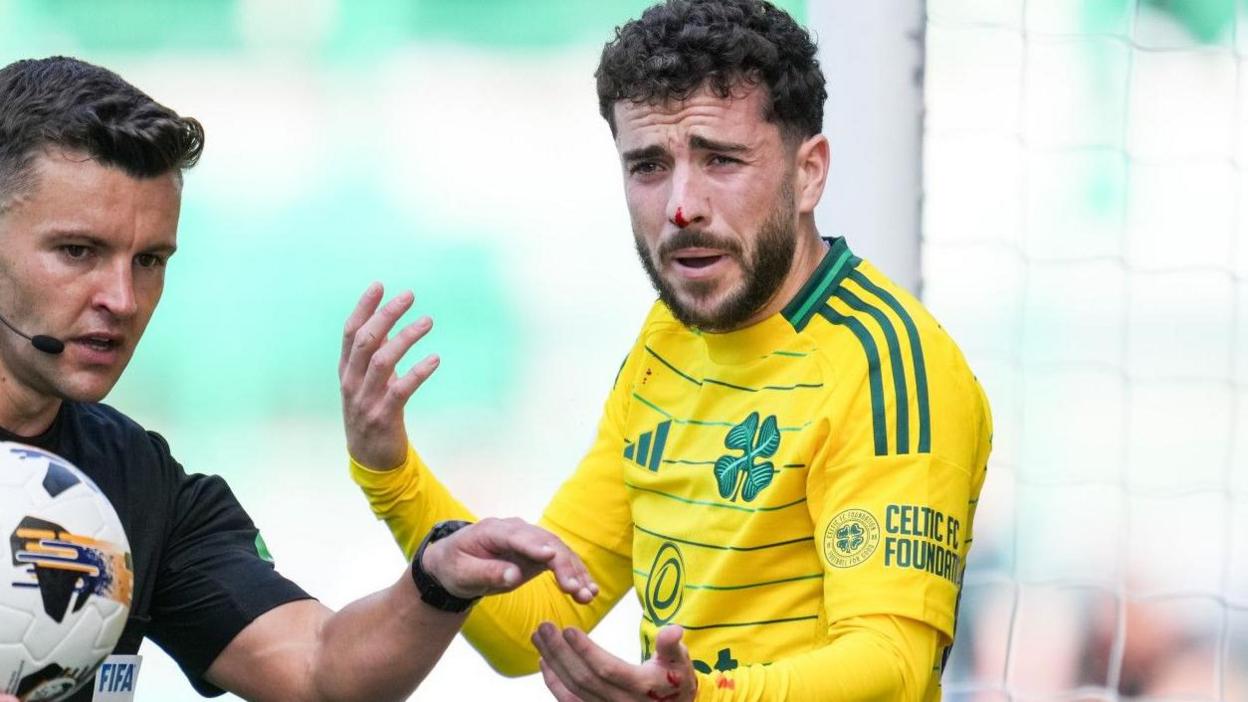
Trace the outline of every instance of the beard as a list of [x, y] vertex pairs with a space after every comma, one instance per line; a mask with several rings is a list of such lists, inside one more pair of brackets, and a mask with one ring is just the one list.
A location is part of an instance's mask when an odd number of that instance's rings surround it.
[[[657, 253], [652, 256], [641, 234], [634, 228], [634, 235], [638, 256], [660, 299], [669, 309], [677, 320], [686, 326], [712, 332], [725, 332], [740, 328], [772, 299], [787, 278], [792, 266], [798, 234], [794, 220], [796, 207], [792, 187], [786, 179], [771, 212], [761, 226], [752, 252], [748, 256], [737, 241], [724, 239], [705, 229], [682, 229], [660, 246]], [[691, 247], [714, 248], [736, 259], [742, 270], [743, 280], [717, 304], [709, 309], [683, 303], [676, 287], [662, 277], [660, 267], [675, 251]], [[705, 300], [715, 293], [720, 283], [713, 281], [688, 281], [683, 287], [686, 298], [691, 297], [698, 301]]]

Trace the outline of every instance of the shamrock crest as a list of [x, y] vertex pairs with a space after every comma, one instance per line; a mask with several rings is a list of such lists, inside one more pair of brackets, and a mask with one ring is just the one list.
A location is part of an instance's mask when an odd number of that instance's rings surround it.
[[851, 553], [857, 550], [863, 543], [865, 539], [865, 533], [860, 523], [854, 522], [839, 528], [836, 533], [836, 548], [845, 553]]
[[738, 491], [743, 501], [750, 502], [771, 483], [775, 472], [774, 464], [767, 461], [755, 463], [756, 458], [770, 458], [776, 454], [781, 440], [776, 418], [773, 414], [763, 421], [760, 429], [758, 412], [753, 412], [741, 423], [731, 429], [725, 439], [725, 447], [744, 452], [741, 456], [726, 455], [717, 460], [714, 469], [720, 496], [736, 502]]

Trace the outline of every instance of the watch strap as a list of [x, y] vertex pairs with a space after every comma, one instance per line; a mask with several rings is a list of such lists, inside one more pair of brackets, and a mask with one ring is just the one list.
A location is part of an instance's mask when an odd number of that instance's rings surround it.
[[440, 611], [455, 613], [464, 612], [481, 598], [462, 598], [452, 594], [430, 573], [425, 570], [422, 563], [424, 553], [430, 544], [449, 536], [471, 523], [463, 520], [450, 520], [437, 523], [424, 538], [411, 564], [411, 574], [423, 602]]

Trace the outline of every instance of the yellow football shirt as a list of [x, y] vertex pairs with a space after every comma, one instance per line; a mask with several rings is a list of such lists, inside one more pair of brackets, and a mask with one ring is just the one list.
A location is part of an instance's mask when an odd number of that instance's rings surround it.
[[748, 663], [767, 663], [821, 646], [829, 623], [860, 615], [889, 614], [929, 623], [952, 642], [963, 564], [972, 539], [972, 522], [990, 448], [991, 422], [986, 398], [953, 341], [919, 303], [849, 251], [843, 239], [835, 239], [811, 279], [781, 313], [747, 329], [723, 334], [698, 333], [679, 324], [661, 304], [655, 305], [615, 384], [599, 444], [551, 502], [545, 519], [600, 546], [632, 555], [635, 590], [642, 604], [641, 645], [648, 654], [659, 626], [680, 623], [699, 671], [730, 671]]
[[[819, 687], [836, 683], [839, 691], [870, 687], [869, 671], [825, 671], [820, 666], [864, 657], [874, 643], [842, 638], [847, 630], [885, 629], [897, 644], [887, 654], [928, 679], [909, 681], [915, 699], [938, 700], [943, 653], [952, 642], [960, 585], [992, 436], [988, 402], [956, 345], [921, 305], [835, 238], [814, 274], [782, 312], [746, 329], [724, 334], [699, 333], [678, 323], [663, 304], [655, 303], [615, 382], [590, 452], [552, 500], [541, 521], [580, 553], [604, 591], [589, 608], [571, 606], [551, 582], [533, 582], [513, 594], [485, 599], [469, 617], [464, 634], [499, 668], [514, 672], [536, 668], [527, 637], [542, 619], [591, 628], [624, 593], [629, 579], [642, 605], [641, 647], [648, 657], [659, 626], [681, 624], [696, 668], [707, 676], [698, 699], [829, 699], [856, 696]], [[432, 477], [414, 454], [400, 471], [373, 472], [353, 464], [353, 475], [409, 555], [433, 521], [469, 515]], [[940, 633], [939, 647], [920, 643], [912, 622], [922, 622]], [[846, 683], [851, 672], [862, 672], [862, 684]]]

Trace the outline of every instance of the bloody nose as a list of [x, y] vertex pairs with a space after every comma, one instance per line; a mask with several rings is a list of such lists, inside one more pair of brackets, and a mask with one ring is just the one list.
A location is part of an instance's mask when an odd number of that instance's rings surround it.
[[675, 214], [673, 222], [680, 228], [686, 228], [690, 223], [685, 217], [681, 208], [678, 208]]

